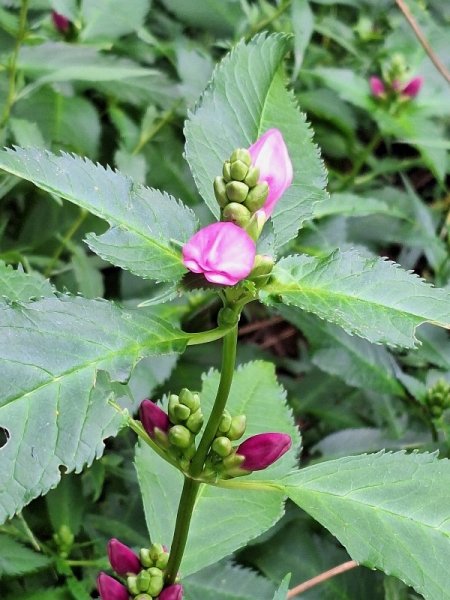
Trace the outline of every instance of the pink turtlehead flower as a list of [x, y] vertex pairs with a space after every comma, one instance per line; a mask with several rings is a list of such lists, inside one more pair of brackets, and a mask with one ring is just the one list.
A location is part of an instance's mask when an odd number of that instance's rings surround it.
[[127, 588], [113, 578], [102, 572], [99, 575], [97, 579], [97, 588], [100, 595], [101, 600], [129, 600], [129, 594]]
[[217, 222], [200, 229], [184, 246], [182, 252], [184, 265], [191, 271], [195, 273], [202, 273], [209, 282], [224, 285], [234, 285], [248, 276], [252, 269], [256, 253], [256, 246], [254, 242], [245, 230], [231, 222]]
[[293, 169], [286, 144], [281, 133], [278, 129], [272, 128], [265, 133], [253, 144], [248, 149], [252, 159], [252, 164], [260, 169], [260, 175], [259, 182], [266, 182], [269, 187], [268, 196], [262, 210], [265, 214], [266, 218], [270, 217], [276, 204], [286, 190], [291, 185], [293, 178]]
[[138, 556], [127, 546], [114, 538], [109, 541], [107, 549], [109, 559], [111, 566], [118, 575], [124, 576], [128, 574], [133, 574], [137, 575], [142, 569]]
[[174, 584], [166, 588], [161, 592], [159, 596], [159, 600], [183, 600], [183, 589], [182, 585], [178, 584]]
[[385, 86], [383, 82], [380, 78], [373, 76], [369, 79], [370, 90], [371, 88], [372, 95], [378, 98], [383, 96], [385, 93]]
[[150, 438], [154, 439], [155, 435], [155, 429], [158, 429], [165, 433], [168, 432], [170, 425], [169, 417], [160, 407], [150, 400], [146, 399], [140, 404], [140, 419], [143, 427], [150, 437]]
[[281, 433], [262, 433], [253, 436], [244, 441], [237, 449], [237, 455], [243, 456], [244, 460], [240, 466], [240, 469], [251, 471], [263, 470], [267, 468], [287, 452], [292, 445], [292, 441], [289, 435]]
[[54, 25], [58, 31], [62, 33], [66, 33], [68, 30], [70, 26], [70, 21], [63, 15], [53, 10], [52, 14], [52, 18]]
[[402, 94], [411, 98], [415, 98], [420, 91], [424, 82], [424, 77], [418, 76], [413, 78], [408, 82], [404, 85], [401, 91]]

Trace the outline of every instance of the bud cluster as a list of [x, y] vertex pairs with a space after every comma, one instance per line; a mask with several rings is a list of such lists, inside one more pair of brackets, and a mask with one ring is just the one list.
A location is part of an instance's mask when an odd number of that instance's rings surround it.
[[433, 419], [437, 419], [441, 418], [444, 412], [450, 408], [450, 383], [449, 383], [443, 379], [439, 379], [432, 387], [428, 389], [425, 401], [430, 414]]
[[265, 182], [259, 183], [260, 171], [258, 167], [253, 165], [251, 155], [247, 149], [239, 148], [232, 153], [229, 160], [224, 162], [222, 176], [216, 177], [214, 181], [214, 192], [217, 201], [222, 210], [222, 220], [230, 221], [241, 227], [247, 227], [253, 214], [264, 206], [269, 192], [269, 185]]
[[99, 574], [97, 584], [101, 600], [183, 600], [183, 587], [179, 584], [165, 586], [164, 577], [169, 558], [169, 552], [160, 544], [154, 544], [149, 548], [141, 549], [138, 556], [127, 546], [116, 539], [111, 539], [108, 545], [108, 555], [111, 566], [119, 576], [126, 578], [126, 586], [104, 573]]
[[215, 438], [212, 444], [210, 453], [207, 459], [203, 475], [207, 477], [215, 478], [218, 476], [226, 478], [231, 476], [230, 469], [234, 471], [234, 468], [242, 463], [243, 457], [236, 457], [236, 448], [232, 446], [232, 442], [238, 440], [244, 435], [246, 427], [246, 415], [240, 415], [232, 417], [228, 411], [224, 409]]

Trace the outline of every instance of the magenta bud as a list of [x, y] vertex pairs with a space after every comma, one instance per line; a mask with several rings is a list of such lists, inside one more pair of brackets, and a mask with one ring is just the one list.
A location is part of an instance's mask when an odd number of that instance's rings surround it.
[[292, 441], [289, 435], [281, 433], [262, 433], [253, 436], [244, 441], [237, 449], [237, 455], [244, 457], [244, 461], [241, 463], [240, 468], [247, 471], [254, 471], [266, 469], [288, 451], [291, 447]]
[[373, 76], [374, 77], [370, 77], [369, 82], [370, 88], [373, 95], [374, 96], [378, 98], [381, 97], [385, 94], [385, 87], [383, 82], [380, 78]]
[[178, 584], [174, 584], [167, 587], [161, 592], [159, 596], [159, 600], [182, 600], [183, 596], [183, 589], [182, 585]]
[[70, 26], [70, 21], [63, 15], [53, 10], [52, 14], [52, 18], [54, 25], [58, 31], [62, 33], [66, 33], [68, 30]]
[[111, 566], [118, 575], [124, 576], [130, 574], [138, 574], [142, 569], [140, 561], [137, 555], [127, 546], [114, 538], [109, 541], [107, 548], [108, 555]]
[[120, 583], [116, 580], [103, 572], [98, 575], [97, 581], [97, 588], [100, 595], [101, 600], [129, 600], [129, 594], [127, 588]]
[[423, 77], [418, 76], [413, 78], [404, 86], [402, 90], [402, 94], [411, 98], [415, 98], [417, 96], [421, 89], [424, 81]]
[[149, 436], [153, 439], [155, 438], [155, 429], [158, 429], [165, 433], [168, 432], [170, 425], [169, 417], [162, 409], [153, 402], [147, 399], [140, 404], [140, 418], [142, 425]]

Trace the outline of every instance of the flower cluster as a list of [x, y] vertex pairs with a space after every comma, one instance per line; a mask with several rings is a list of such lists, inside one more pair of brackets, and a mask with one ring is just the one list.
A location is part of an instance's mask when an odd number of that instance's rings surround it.
[[151, 600], [155, 599], [162, 600], [183, 600], [183, 587], [179, 584], [165, 586], [164, 575], [169, 559], [169, 554], [165, 548], [159, 544], [153, 544], [149, 549], [145, 548], [140, 550], [139, 557], [127, 546], [116, 539], [111, 539], [108, 544], [108, 556], [112, 569], [121, 577], [126, 578], [126, 585], [104, 573], [100, 573], [97, 580], [97, 585], [101, 600]]
[[419, 76], [415, 77], [404, 83], [396, 79], [391, 82], [385, 82], [378, 77], [374, 76], [370, 78], [369, 83], [371, 91], [374, 97], [383, 99], [387, 97], [389, 93], [406, 98], [411, 99], [415, 98], [421, 90], [423, 83], [423, 78]]

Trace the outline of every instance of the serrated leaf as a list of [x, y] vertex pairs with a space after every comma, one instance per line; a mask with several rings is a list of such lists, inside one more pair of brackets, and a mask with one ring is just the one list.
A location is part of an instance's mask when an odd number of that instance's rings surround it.
[[276, 591], [274, 597], [273, 595], [273, 600], [286, 600], [289, 589], [289, 583], [291, 578], [291, 574], [287, 574], [284, 578], [280, 585], [279, 589]]
[[40, 569], [48, 567], [52, 563], [52, 559], [28, 548], [6, 535], [0, 535], [0, 579], [4, 576], [18, 576], [34, 572]]
[[170, 243], [172, 239], [182, 243], [188, 240], [195, 231], [197, 223], [192, 211], [168, 195], [153, 189], [133, 184], [132, 180], [118, 172], [73, 155], [63, 153], [57, 156], [41, 149], [15, 149], [0, 152], [0, 168], [32, 182], [43, 190], [62, 197], [107, 221], [112, 226], [106, 233], [99, 236], [89, 234], [87, 240], [89, 247], [103, 258], [142, 277], [162, 281], [176, 281], [187, 271], [181, 262], [181, 251]]
[[54, 293], [54, 289], [48, 280], [45, 279], [37, 273], [35, 274], [27, 274], [21, 268], [15, 269], [11, 266], [6, 265], [4, 262], [0, 261], [0, 300], [7, 299], [13, 301], [28, 301], [31, 299], [52, 296]]
[[315, 314], [321, 318], [338, 324], [349, 333], [354, 333], [372, 342], [383, 343], [394, 346], [415, 347], [415, 328], [422, 323], [429, 322], [450, 329], [450, 295], [446, 290], [434, 288], [416, 276], [403, 270], [397, 264], [379, 258], [363, 257], [353, 250], [341, 252], [337, 250], [322, 258], [296, 255], [281, 259], [274, 268], [272, 282], [260, 293], [265, 304], [272, 305], [282, 302]]
[[125, 382], [135, 364], [145, 356], [184, 351], [188, 336], [147, 310], [124, 310], [109, 302], [88, 300], [81, 298], [62, 297], [45, 299], [29, 304], [0, 305], [0, 328], [1, 332], [0, 365], [3, 383], [0, 392], [0, 426], [10, 432], [9, 440], [0, 450], [0, 523], [12, 515], [25, 504], [57, 484], [60, 478], [60, 465], [77, 472], [102, 454], [106, 437], [116, 434], [121, 421], [107, 400], [113, 394], [110, 381]]
[[294, 237], [304, 221], [313, 217], [315, 202], [325, 199], [325, 174], [317, 149], [311, 140], [311, 132], [303, 114], [298, 111], [293, 95], [286, 91], [282, 62], [288, 48], [288, 37], [281, 35], [259, 35], [248, 44], [241, 42], [234, 49], [218, 66], [212, 80], [194, 113], [190, 115], [185, 127], [186, 143], [186, 156], [201, 194], [215, 216], [220, 213], [214, 196], [212, 183], [215, 177], [221, 174], [223, 163], [235, 148], [249, 146], [266, 131], [273, 127], [280, 129], [288, 147], [294, 170], [294, 181], [275, 208], [272, 219], [277, 248]]
[[448, 565], [450, 558], [450, 510], [448, 504], [448, 490], [450, 483], [450, 462], [446, 459], [438, 460], [435, 454], [408, 454], [402, 453], [383, 453], [344, 458], [309, 467], [291, 475], [285, 479], [286, 491], [291, 499], [333, 533], [346, 548], [352, 558], [359, 563], [397, 577], [413, 587], [428, 600], [442, 600], [448, 596]]
[[[228, 555], [273, 525], [283, 514], [283, 494], [263, 491], [227, 489], [203, 485], [195, 509], [186, 551], [181, 567], [184, 576], [197, 571]], [[285, 395], [281, 387], [277, 384], [273, 364], [258, 361], [239, 368], [235, 374], [227, 407], [233, 415], [246, 413], [247, 417], [247, 429], [245, 437], [266, 431], [276, 431], [289, 433], [294, 441], [292, 450], [269, 469], [239, 479], [245, 481], [281, 477], [296, 464], [295, 458], [299, 445], [299, 435], [285, 402]], [[142, 493], [148, 528], [153, 538], [170, 547], [182, 484], [182, 475], [147, 447], [139, 447], [136, 454], [136, 464]], [[206, 419], [212, 407], [218, 385], [219, 377], [217, 372], [212, 371], [204, 377], [201, 397], [203, 410]]]

